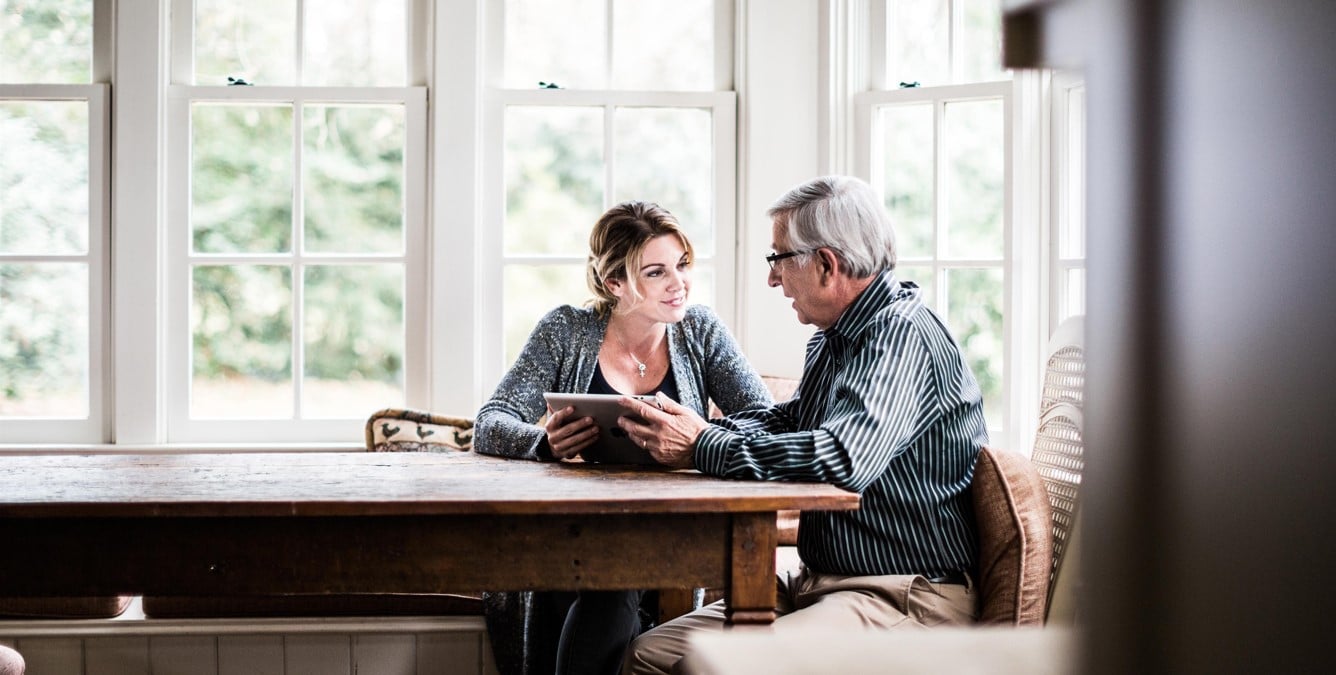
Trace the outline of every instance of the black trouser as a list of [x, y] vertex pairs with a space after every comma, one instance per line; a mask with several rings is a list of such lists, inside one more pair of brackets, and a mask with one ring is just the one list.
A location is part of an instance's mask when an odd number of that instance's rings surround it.
[[556, 675], [617, 675], [621, 667], [625, 647], [642, 631], [641, 601], [645, 591], [616, 591], [540, 592], [534, 594], [535, 608], [542, 608], [532, 619], [544, 625], [532, 627], [547, 640], [538, 637], [535, 655], [536, 665], [551, 657]]

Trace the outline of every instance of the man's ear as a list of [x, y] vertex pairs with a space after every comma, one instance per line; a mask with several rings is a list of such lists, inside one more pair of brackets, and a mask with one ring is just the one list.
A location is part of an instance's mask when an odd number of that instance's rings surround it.
[[819, 248], [816, 253], [823, 279], [834, 279], [841, 271], [841, 262], [839, 258], [832, 249], [826, 248]]

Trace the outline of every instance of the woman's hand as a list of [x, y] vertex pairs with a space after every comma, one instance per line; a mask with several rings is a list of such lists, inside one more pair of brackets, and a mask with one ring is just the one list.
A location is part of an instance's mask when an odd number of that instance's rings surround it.
[[598, 438], [599, 430], [593, 418], [587, 417], [574, 418], [575, 408], [570, 406], [557, 411], [550, 411], [545, 426], [547, 441], [552, 454], [556, 459], [565, 460], [578, 456], [582, 450], [590, 445]]
[[[627, 416], [618, 417], [618, 423], [638, 445], [646, 449], [655, 460], [664, 465], [675, 468], [694, 468], [694, 444], [699, 435], [709, 424], [693, 410], [674, 401], [661, 393], [657, 393], [655, 404], [623, 396], [619, 403], [627, 410]], [[644, 420], [645, 424], [637, 423], [634, 416]]]

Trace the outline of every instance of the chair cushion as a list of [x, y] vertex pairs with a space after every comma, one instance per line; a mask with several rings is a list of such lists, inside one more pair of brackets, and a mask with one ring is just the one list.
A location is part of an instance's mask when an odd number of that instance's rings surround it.
[[481, 595], [431, 594], [368, 594], [284, 595], [204, 597], [144, 596], [143, 609], [146, 616], [161, 618], [196, 618], [334, 616], [409, 616], [482, 615]]
[[365, 437], [367, 450], [375, 452], [443, 452], [472, 450], [474, 421], [468, 418], [433, 414], [421, 411], [405, 409], [383, 409], [370, 416], [365, 424]]
[[972, 484], [973, 499], [979, 539], [978, 579], [981, 599], [980, 622], [990, 624], [1025, 625], [1044, 625], [1052, 557], [1052, 543], [1050, 507], [1042, 480], [1030, 461], [1017, 453], [986, 447], [980, 453]]
[[0, 616], [30, 619], [65, 619], [110, 618], [124, 613], [133, 600], [133, 596], [120, 596], [54, 597], [8, 597], [0, 598]]

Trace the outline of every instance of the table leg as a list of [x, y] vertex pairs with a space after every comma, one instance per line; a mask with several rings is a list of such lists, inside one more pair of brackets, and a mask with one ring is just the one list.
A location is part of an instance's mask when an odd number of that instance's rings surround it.
[[726, 592], [727, 601], [726, 618], [729, 624], [768, 624], [774, 622], [776, 601], [775, 554], [777, 543], [776, 513], [772, 512], [740, 513], [732, 515], [732, 523], [729, 577]]

